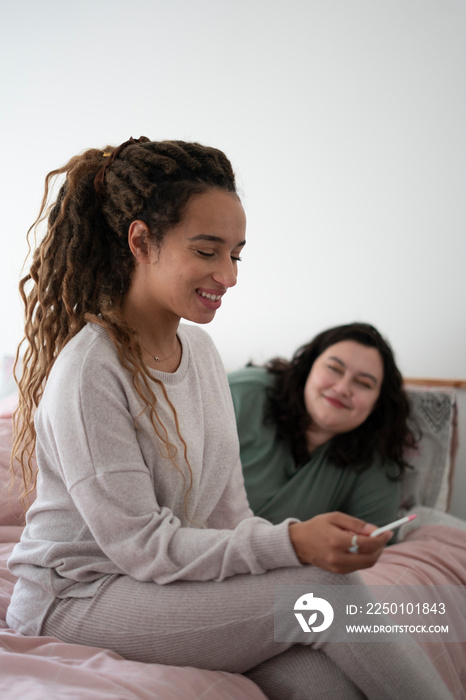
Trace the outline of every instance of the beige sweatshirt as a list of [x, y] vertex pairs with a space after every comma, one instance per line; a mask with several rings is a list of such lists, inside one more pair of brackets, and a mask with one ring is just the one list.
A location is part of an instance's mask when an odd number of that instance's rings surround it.
[[140, 399], [104, 328], [89, 323], [62, 351], [53, 368], [35, 418], [39, 471], [37, 498], [29, 510], [22, 540], [15, 548], [8, 564], [13, 574], [19, 577], [7, 616], [8, 624], [24, 634], [38, 634], [44, 617], [55, 597], [92, 596], [110, 574], [126, 574], [136, 579], [164, 584], [177, 580], [220, 580], [240, 573], [260, 574], [274, 568], [300, 565], [288, 537], [288, 520], [276, 526], [251, 515], [244, 488], [234, 412], [223, 364], [209, 336], [197, 326], [180, 325], [179, 334], [183, 352], [179, 369], [172, 374], [153, 371], [154, 376], [162, 379], [178, 416], [180, 431], [188, 447], [187, 456], [192, 472], [192, 486], [187, 494], [191, 478], [176, 431], [173, 414], [156, 383], [157, 412], [176, 449], [176, 467], [167, 457]]

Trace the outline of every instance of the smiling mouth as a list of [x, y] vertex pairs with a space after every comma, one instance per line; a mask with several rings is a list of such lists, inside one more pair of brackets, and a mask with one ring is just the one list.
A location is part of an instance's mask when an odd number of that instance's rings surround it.
[[198, 294], [202, 297], [209, 300], [214, 301], [218, 301], [222, 298], [222, 294], [216, 295], [214, 294], [201, 291], [197, 291]]
[[222, 299], [224, 292], [218, 293], [213, 292], [215, 291], [209, 291], [198, 289], [196, 289], [196, 293], [198, 296], [201, 303], [204, 307], [210, 311], [216, 312], [220, 307], [222, 303]]
[[336, 399], [332, 397], [324, 396], [325, 399], [334, 407], [344, 409], [348, 409], [349, 407], [337, 399]]

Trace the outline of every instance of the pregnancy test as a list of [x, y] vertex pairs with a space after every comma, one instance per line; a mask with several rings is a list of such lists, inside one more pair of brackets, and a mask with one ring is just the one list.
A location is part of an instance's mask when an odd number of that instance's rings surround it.
[[377, 529], [373, 531], [370, 535], [370, 537], [374, 537], [378, 535], [387, 531], [392, 530], [399, 527], [404, 524], [416, 518], [417, 517], [416, 513], [411, 515], [407, 516], [393, 522]]

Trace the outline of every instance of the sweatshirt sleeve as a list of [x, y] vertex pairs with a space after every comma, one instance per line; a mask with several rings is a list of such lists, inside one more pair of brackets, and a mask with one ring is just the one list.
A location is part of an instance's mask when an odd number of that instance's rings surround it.
[[[134, 470], [129, 473], [115, 473], [105, 479], [91, 478], [76, 485], [72, 490], [72, 496], [98, 546], [120, 571], [142, 581], [153, 581], [163, 584], [178, 580], [222, 580], [233, 575], [246, 573], [260, 574], [270, 569], [299, 565], [288, 535], [288, 522], [275, 526], [262, 519], [253, 517], [244, 519], [233, 529], [190, 528], [182, 526], [179, 519], [168, 508], [159, 506], [152, 490], [143, 475]], [[126, 498], [129, 490], [132, 498]], [[103, 497], [106, 505], [102, 508]]]

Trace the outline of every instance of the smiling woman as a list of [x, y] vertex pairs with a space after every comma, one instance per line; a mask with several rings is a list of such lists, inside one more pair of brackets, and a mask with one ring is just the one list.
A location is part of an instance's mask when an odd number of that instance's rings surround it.
[[180, 352], [173, 352], [173, 348], [182, 348], [177, 341], [177, 331], [181, 318], [201, 324], [209, 323], [221, 305], [221, 300], [227, 290], [236, 284], [239, 254], [245, 244], [246, 218], [237, 194], [212, 188], [205, 192], [193, 195], [186, 205], [182, 221], [171, 229], [162, 244], [152, 240], [150, 228], [144, 221], [136, 220], [131, 223], [128, 234], [129, 247], [136, 261], [131, 285], [122, 302], [122, 316], [126, 323], [137, 331], [149, 366], [156, 368], [153, 364], [154, 355], [165, 357], [171, 363], [164, 365], [164, 371], [175, 371], [179, 364]]
[[391, 349], [375, 328], [367, 324], [354, 323], [325, 330], [296, 352], [291, 361], [275, 358], [265, 368], [249, 367], [231, 374], [229, 380], [235, 408], [246, 488], [253, 512], [276, 523], [288, 516], [306, 520], [320, 514], [341, 511], [378, 525], [389, 523], [396, 518], [399, 505], [400, 480], [405, 466], [403, 449], [414, 444], [414, 437], [408, 426], [409, 405]]

